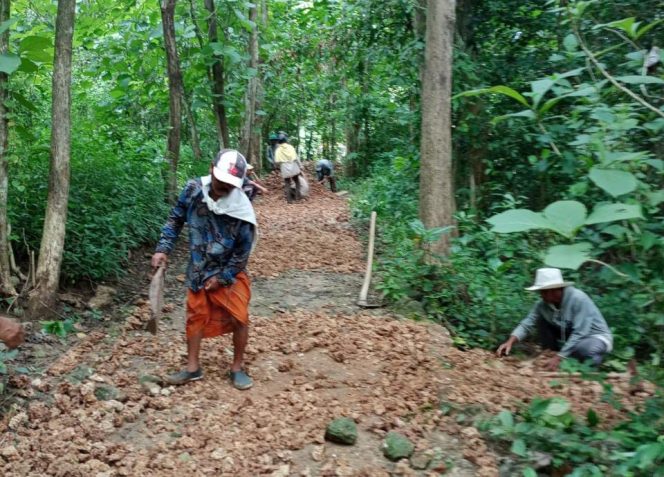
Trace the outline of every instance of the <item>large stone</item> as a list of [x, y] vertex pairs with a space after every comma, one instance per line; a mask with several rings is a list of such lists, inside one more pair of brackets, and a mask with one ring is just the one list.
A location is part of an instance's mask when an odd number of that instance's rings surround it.
[[99, 401], [117, 400], [121, 393], [118, 389], [113, 386], [105, 384], [97, 384], [94, 390], [94, 394]]
[[383, 445], [383, 453], [390, 461], [397, 461], [404, 458], [408, 458], [413, 454], [414, 446], [412, 442], [404, 436], [395, 432], [389, 432], [385, 438]]
[[424, 452], [418, 452], [413, 455], [410, 459], [410, 463], [412, 468], [418, 470], [426, 470], [432, 460], [433, 456], [431, 452], [426, 451]]
[[356, 442], [357, 436], [357, 428], [355, 423], [352, 419], [346, 418], [337, 418], [330, 422], [327, 427], [325, 435], [325, 439], [332, 442], [348, 445], [352, 445]]
[[88, 306], [93, 309], [99, 309], [109, 305], [113, 302], [113, 298], [117, 292], [114, 288], [106, 286], [101, 285], [97, 287], [95, 296], [88, 302]]

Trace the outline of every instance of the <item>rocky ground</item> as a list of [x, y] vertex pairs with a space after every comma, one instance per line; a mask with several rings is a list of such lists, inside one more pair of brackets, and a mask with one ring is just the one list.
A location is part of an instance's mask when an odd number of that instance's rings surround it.
[[[204, 341], [202, 355], [205, 379], [182, 387], [164, 386], [160, 377], [183, 366], [185, 355], [183, 335], [183, 275], [188, 252], [183, 242], [173, 255], [167, 276], [165, 316], [155, 337], [142, 330], [149, 312], [146, 301], [149, 254], [138, 254], [129, 276], [118, 285], [113, 308], [104, 310], [98, 325], [84, 324], [63, 348], [57, 341], [36, 333], [21, 351], [24, 374], [15, 373], [8, 382], [14, 404], [7, 402], [0, 426], [0, 476], [178, 476], [182, 475], [273, 476], [474, 476], [499, 476], [499, 458], [491, 452], [471, 421], [445, 411], [451, 407], [472, 410], [472, 414], [515, 408], [536, 395], [564, 395], [579, 411], [597, 403], [602, 390], [567, 378], [551, 386], [551, 377], [538, 374], [535, 362], [516, 359], [499, 360], [482, 350], [460, 351], [453, 347], [446, 331], [438, 325], [400, 319], [384, 309], [363, 310], [355, 306], [364, 268], [361, 242], [349, 224], [347, 201], [313, 183], [310, 199], [288, 206], [281, 195], [279, 179], [274, 175], [266, 181], [271, 193], [257, 199], [261, 238], [249, 269], [253, 280], [252, 325], [246, 366], [256, 385], [249, 391], [235, 391], [226, 377], [233, 351], [229, 336]], [[326, 424], [337, 417], [350, 417], [357, 425], [357, 442], [350, 447], [324, 441]], [[397, 431], [415, 444], [413, 457], [394, 463], [384, 457], [381, 447], [387, 432]], [[599, 410], [612, 418], [617, 411], [600, 403]], [[617, 390], [630, 403], [627, 384]], [[53, 357], [53, 349], [63, 350]]]

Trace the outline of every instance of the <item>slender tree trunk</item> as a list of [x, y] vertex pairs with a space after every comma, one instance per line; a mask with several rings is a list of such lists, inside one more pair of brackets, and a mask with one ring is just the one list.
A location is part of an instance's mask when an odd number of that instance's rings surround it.
[[164, 37], [169, 85], [169, 126], [166, 155], [169, 167], [169, 172], [166, 187], [166, 195], [168, 203], [173, 203], [176, 199], [178, 190], [177, 183], [177, 172], [180, 150], [182, 103], [181, 93], [183, 89], [182, 78], [176, 44], [174, 20], [174, 15], [176, 0], [163, 0], [161, 6], [161, 12]]
[[35, 318], [50, 314], [55, 304], [59, 282], [65, 239], [68, 200], [70, 180], [71, 122], [71, 90], [72, 44], [74, 29], [76, 0], [58, 0], [55, 34], [55, 47], [52, 85], [51, 161], [50, 165], [48, 198], [36, 276], [36, 287], [31, 291], [28, 306], [28, 317]]
[[[11, 281], [11, 268], [9, 254], [10, 240], [9, 240], [7, 207], [8, 201], [8, 159], [7, 155], [8, 143], [8, 111], [5, 103], [7, 98], [8, 75], [0, 72], [0, 296], [16, 296], [16, 291]], [[0, 0], [0, 24], [10, 19], [10, 0]], [[0, 54], [7, 54], [9, 39], [9, 28], [0, 37]]]
[[[451, 112], [452, 60], [455, 14], [455, 0], [429, 0], [427, 9], [425, 59], [423, 72], [421, 156], [420, 177], [420, 218], [427, 228], [452, 225], [455, 208], [452, 163]], [[442, 255], [448, 254], [449, 248], [449, 236], [443, 235], [442, 239], [431, 245], [431, 252]]]
[[254, 24], [248, 43], [249, 63], [248, 67], [257, 73], [249, 79], [245, 99], [245, 112], [244, 123], [241, 138], [241, 144], [240, 148], [249, 162], [256, 166], [260, 161], [260, 142], [257, 143], [256, 138], [260, 141], [260, 118], [256, 113], [260, 103], [259, 97], [260, 91], [260, 82], [258, 70], [258, 25], [257, 23], [258, 13], [256, 5], [253, 3], [249, 10], [248, 20]]
[[201, 160], [202, 154], [200, 147], [200, 143], [198, 131], [195, 118], [192, 110], [191, 109], [189, 99], [184, 88], [181, 93], [182, 101], [182, 107], [184, 110], [190, 130], [191, 144], [193, 155], [195, 160]]
[[[215, 60], [212, 66], [212, 81], [213, 109], [217, 126], [220, 146], [226, 148], [230, 148], [229, 130], [224, 103], [225, 91], [225, 83], [224, 74], [223, 57], [215, 54]], [[217, 22], [217, 15], [214, 0], [204, 0], [205, 7], [209, 13], [208, 20], [208, 39], [210, 43], [218, 43]]]

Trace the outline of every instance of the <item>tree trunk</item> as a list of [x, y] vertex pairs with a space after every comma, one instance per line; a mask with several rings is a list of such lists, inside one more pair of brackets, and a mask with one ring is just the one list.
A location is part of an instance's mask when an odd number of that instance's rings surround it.
[[[9, 241], [7, 206], [8, 202], [8, 159], [7, 155], [8, 141], [8, 112], [5, 104], [7, 97], [8, 75], [0, 72], [0, 296], [16, 296], [16, 291], [11, 281], [11, 266], [9, 256], [10, 239]], [[0, 24], [10, 19], [10, 0], [0, 0]], [[9, 35], [9, 28], [0, 37], [0, 54], [6, 54], [8, 49]]]
[[252, 29], [248, 44], [249, 62], [249, 68], [254, 70], [257, 73], [249, 79], [245, 99], [245, 112], [244, 123], [241, 136], [240, 149], [250, 163], [257, 167], [260, 161], [260, 124], [261, 118], [256, 113], [260, 103], [259, 97], [261, 90], [260, 80], [258, 74], [258, 27], [257, 23], [258, 13], [256, 5], [253, 3], [249, 10], [248, 20], [253, 23]]
[[191, 109], [188, 96], [185, 91], [184, 86], [181, 92], [182, 104], [182, 108], [184, 109], [190, 131], [191, 143], [192, 150], [193, 154], [195, 160], [199, 161], [202, 157], [202, 153], [200, 147], [200, 143], [198, 131], [195, 118]]
[[59, 282], [65, 238], [70, 177], [71, 123], [71, 90], [72, 44], [74, 28], [76, 0], [58, 0], [55, 34], [55, 44], [52, 92], [51, 156], [47, 205], [36, 276], [36, 287], [30, 293], [28, 308], [28, 317], [35, 318], [50, 315], [55, 304]]
[[[230, 148], [229, 132], [224, 103], [225, 91], [223, 57], [215, 54], [215, 60], [212, 66], [212, 82], [213, 110], [215, 117], [220, 146], [223, 148]], [[208, 39], [210, 43], [218, 43], [217, 22], [217, 15], [214, 0], [204, 0], [205, 7], [209, 13], [208, 20]]]
[[[421, 101], [422, 119], [420, 181], [420, 217], [425, 226], [429, 228], [452, 225], [455, 206], [452, 170], [451, 109], [452, 63], [455, 5], [454, 1], [429, 0], [427, 9], [425, 58]], [[431, 245], [430, 251], [435, 254], [446, 255], [449, 251], [449, 235], [443, 235], [439, 241]]]
[[179, 159], [180, 149], [182, 102], [181, 94], [183, 87], [175, 36], [174, 15], [176, 0], [163, 0], [161, 6], [161, 12], [164, 37], [169, 85], [169, 127], [166, 154], [169, 168], [169, 172], [166, 187], [166, 198], [169, 203], [174, 203], [178, 194], [177, 177], [177, 170]]

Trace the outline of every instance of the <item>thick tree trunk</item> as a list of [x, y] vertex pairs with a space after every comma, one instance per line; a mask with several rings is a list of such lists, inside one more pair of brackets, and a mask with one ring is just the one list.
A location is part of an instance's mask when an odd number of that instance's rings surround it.
[[65, 238], [70, 177], [71, 123], [71, 90], [72, 44], [74, 28], [76, 0], [58, 0], [55, 34], [55, 47], [52, 89], [51, 161], [50, 166], [48, 198], [36, 276], [36, 287], [30, 293], [28, 308], [28, 317], [35, 318], [50, 314], [55, 302], [59, 283]]
[[[224, 74], [223, 57], [215, 54], [215, 60], [212, 66], [212, 80], [213, 110], [215, 117], [219, 139], [220, 146], [226, 148], [230, 148], [229, 130], [224, 103], [225, 91], [225, 81]], [[205, 7], [209, 13], [208, 20], [208, 39], [210, 43], [214, 43], [218, 42], [217, 24], [217, 15], [214, 0], [204, 0]]]
[[[451, 114], [452, 61], [455, 14], [455, 0], [429, 0], [427, 8], [425, 62], [423, 71], [421, 155], [420, 178], [420, 217], [425, 226], [429, 228], [452, 225], [455, 208], [452, 162]], [[441, 240], [431, 245], [431, 253], [445, 255], [449, 250], [449, 237], [445, 234]]]
[[161, 6], [161, 12], [164, 37], [169, 85], [169, 126], [166, 155], [169, 167], [169, 172], [166, 187], [166, 196], [169, 203], [173, 203], [176, 199], [178, 191], [177, 180], [177, 170], [180, 152], [182, 91], [183, 87], [175, 36], [174, 15], [176, 0], [163, 0]]
[[[0, 296], [14, 296], [16, 291], [11, 281], [11, 266], [9, 256], [10, 243], [9, 239], [7, 206], [8, 202], [8, 159], [7, 155], [8, 139], [8, 111], [5, 103], [7, 98], [8, 77], [7, 73], [0, 73]], [[10, 0], [0, 0], [0, 24], [10, 19]], [[7, 54], [9, 36], [9, 28], [0, 37], [0, 54]]]

